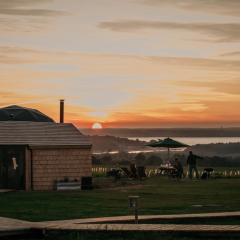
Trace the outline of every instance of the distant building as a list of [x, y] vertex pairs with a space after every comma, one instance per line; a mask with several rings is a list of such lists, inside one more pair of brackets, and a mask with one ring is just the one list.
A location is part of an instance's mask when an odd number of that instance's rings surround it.
[[[52, 119], [37, 111], [37, 115], [44, 116], [44, 120], [40, 116], [38, 120], [34, 115], [34, 121], [29, 120], [29, 115], [24, 113], [12, 116], [13, 119], [7, 120], [2, 120], [2, 109], [0, 109], [0, 188], [9, 189], [34, 190], [51, 190], [55, 189], [57, 182], [63, 181], [78, 182], [91, 178], [92, 173], [91, 154], [91, 144], [86, 136], [82, 135], [78, 129], [73, 124], [65, 123], [55, 123]], [[26, 110], [31, 112], [31, 108]]]

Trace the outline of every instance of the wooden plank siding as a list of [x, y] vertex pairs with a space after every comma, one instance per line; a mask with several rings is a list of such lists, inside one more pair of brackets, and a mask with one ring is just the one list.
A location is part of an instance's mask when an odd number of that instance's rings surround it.
[[32, 170], [33, 172], [32, 185], [33, 190], [53, 190], [55, 185], [56, 181], [60, 181], [68, 178], [70, 182], [76, 180], [81, 182], [81, 177], [87, 177], [92, 175], [91, 153], [90, 149], [61, 149], [57, 148], [55, 149], [32, 149]]

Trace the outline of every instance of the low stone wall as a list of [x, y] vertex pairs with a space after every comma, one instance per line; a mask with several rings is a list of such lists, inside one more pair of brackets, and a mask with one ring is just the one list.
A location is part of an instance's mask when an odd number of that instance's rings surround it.
[[32, 190], [53, 190], [55, 182], [63, 180], [67, 178], [71, 181], [76, 180], [81, 181], [81, 177], [92, 176], [91, 149], [33, 149], [32, 152]]

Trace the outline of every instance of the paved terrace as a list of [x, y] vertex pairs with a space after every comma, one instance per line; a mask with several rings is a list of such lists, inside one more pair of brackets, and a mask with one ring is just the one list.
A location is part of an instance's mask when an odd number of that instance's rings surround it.
[[24, 221], [20, 220], [6, 218], [0, 217], [0, 237], [3, 236], [17, 235], [27, 233], [30, 231], [31, 231], [32, 227], [33, 227], [31, 222]]
[[[236, 211], [238, 212], [232, 212], [210, 213], [188, 214], [182, 214], [160, 215], [143, 215], [139, 216], [139, 222], [144, 221], [144, 222], [151, 221], [151, 222], [155, 220], [157, 221], [166, 220], [176, 220], [197, 219], [210, 219], [219, 218], [240, 218], [240, 211]], [[47, 224], [48, 226], [58, 224], [68, 224], [73, 223], [77, 224], [92, 223], [122, 223], [133, 222], [134, 220], [134, 216], [116, 216], [112, 217], [91, 218], [79, 219], [67, 220], [53, 221], [45, 222], [42, 224]]]
[[[121, 231], [121, 232], [130, 231], [157, 232], [162, 233], [172, 232], [170, 233], [200, 233], [205, 234], [209, 233], [220, 234], [227, 234], [240, 235], [240, 225], [204, 225], [182, 224], [128, 224], [133, 221], [133, 216], [119, 216], [117, 217], [111, 217], [95, 218], [55, 221], [41, 222], [30, 222], [0, 217], [0, 236], [4, 236], [17, 235], [30, 232], [34, 230], [43, 231], [110, 231], [114, 232]], [[240, 218], [240, 212], [224, 212], [222, 213], [213, 213], [191, 214], [165, 215], [140, 216], [139, 220], [145, 221], [160, 220], [173, 220], [196, 219], [227, 218]]]

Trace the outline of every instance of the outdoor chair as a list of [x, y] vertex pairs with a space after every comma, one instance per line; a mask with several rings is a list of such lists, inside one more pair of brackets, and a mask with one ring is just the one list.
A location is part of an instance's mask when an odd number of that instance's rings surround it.
[[180, 179], [178, 170], [177, 169], [173, 169], [167, 172], [167, 174], [168, 178], [179, 179]]
[[136, 166], [135, 168], [135, 164], [130, 164], [130, 169], [132, 176], [134, 179], [138, 178]]
[[109, 177], [114, 177], [115, 180], [117, 180], [121, 178], [121, 170], [117, 169], [112, 169], [106, 173], [106, 176]]
[[209, 179], [210, 178], [212, 173], [213, 173], [214, 169], [212, 168], [205, 168], [203, 173], [201, 177], [201, 179]]
[[121, 169], [125, 175], [129, 178], [133, 178], [133, 176], [131, 172], [130, 172], [128, 168], [124, 167], [121, 168]]
[[145, 173], [146, 170], [144, 166], [141, 166], [137, 167], [137, 174], [140, 180], [141, 179], [148, 177], [146, 175], [146, 171]]

